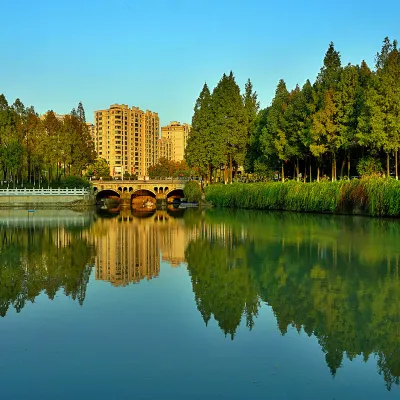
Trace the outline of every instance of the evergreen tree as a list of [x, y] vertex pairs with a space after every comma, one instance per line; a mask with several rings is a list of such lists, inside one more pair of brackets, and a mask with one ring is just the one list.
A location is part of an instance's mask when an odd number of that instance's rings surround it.
[[212, 172], [215, 167], [219, 165], [223, 156], [221, 144], [211, 128], [212, 119], [211, 110], [211, 95], [207, 84], [205, 83], [199, 96], [195, 104], [192, 120], [192, 128], [187, 143], [185, 151], [185, 159], [188, 165], [197, 169], [202, 176], [208, 175], [208, 179], [210, 182]]
[[247, 139], [245, 157], [244, 164], [245, 170], [251, 169], [251, 163], [252, 165], [251, 156], [252, 152], [251, 145], [252, 136], [254, 132], [255, 128], [255, 123], [259, 110], [259, 103], [257, 99], [257, 93], [253, 91], [253, 86], [249, 78], [245, 85], [245, 92], [243, 96], [243, 100], [245, 112], [247, 132]]
[[285, 176], [284, 164], [291, 157], [291, 152], [289, 140], [286, 128], [285, 112], [289, 101], [289, 92], [287, 91], [286, 84], [282, 78], [278, 83], [275, 93], [275, 95], [268, 113], [268, 118], [267, 125], [263, 131], [260, 141], [263, 149], [263, 153], [267, 159], [270, 159], [273, 154], [277, 155], [281, 163], [281, 178], [284, 182]]
[[337, 118], [339, 141], [339, 147], [343, 150], [344, 156], [342, 162], [340, 177], [343, 178], [343, 173], [346, 160], [348, 164], [347, 175], [350, 176], [350, 155], [355, 146], [355, 139], [358, 128], [358, 122], [360, 114], [362, 97], [361, 89], [359, 81], [360, 73], [360, 67], [349, 65], [343, 69], [337, 91], [334, 97], [338, 113]]
[[82, 102], [79, 102], [77, 109], [77, 113], [78, 117], [81, 122], [86, 123], [85, 112], [83, 107]]
[[324, 97], [324, 92], [331, 88], [336, 90], [338, 84], [340, 79], [341, 69], [341, 64], [340, 53], [335, 50], [333, 42], [330, 42], [328, 49], [324, 57], [323, 64], [318, 75], [315, 83], [315, 87], [320, 94], [319, 99], [321, 103]]
[[247, 141], [247, 136], [246, 115], [242, 97], [239, 89], [231, 70], [228, 77], [225, 73], [213, 91], [211, 104], [212, 116], [212, 130], [215, 136], [218, 137], [218, 146], [221, 142], [224, 155], [222, 161], [225, 165], [225, 172], [228, 171], [228, 174], [225, 173], [225, 181], [232, 182], [232, 169], [234, 164], [236, 171], [238, 166], [243, 165]]

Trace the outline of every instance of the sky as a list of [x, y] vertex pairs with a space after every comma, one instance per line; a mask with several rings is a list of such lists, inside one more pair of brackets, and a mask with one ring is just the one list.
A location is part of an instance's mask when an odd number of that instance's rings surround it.
[[60, 114], [68, 113], [82, 101], [88, 122], [93, 122], [93, 112], [116, 103], [147, 109], [159, 113], [161, 125], [167, 125], [170, 121], [191, 122], [194, 104], [205, 82], [213, 89], [223, 74], [232, 71], [242, 91], [248, 78], [252, 81], [262, 108], [270, 104], [279, 79], [284, 79], [289, 90], [309, 79], [313, 82], [321, 67], [325, 53], [331, 40], [340, 54], [343, 65], [360, 63], [364, 59], [371, 68], [385, 37], [400, 40], [400, 1], [377, 2], [370, 0], [303, 1], [233, 0], [154, 0], [150, 1], [122, 0], [117, 1], [91, 0], [0, 0], [0, 90], [11, 104], [18, 97], [26, 106], [33, 105], [40, 115], [50, 109]]

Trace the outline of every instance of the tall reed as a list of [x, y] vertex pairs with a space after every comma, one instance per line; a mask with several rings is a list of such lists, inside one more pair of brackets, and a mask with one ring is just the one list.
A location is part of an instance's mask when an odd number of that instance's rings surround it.
[[371, 177], [360, 180], [356, 179], [349, 181], [304, 183], [293, 181], [283, 183], [279, 182], [255, 183], [237, 183], [230, 185], [217, 184], [208, 186], [205, 191], [206, 199], [217, 207], [224, 207], [271, 210], [287, 210], [303, 212], [339, 213], [348, 214], [364, 214], [374, 216], [400, 216], [400, 182], [390, 178]]

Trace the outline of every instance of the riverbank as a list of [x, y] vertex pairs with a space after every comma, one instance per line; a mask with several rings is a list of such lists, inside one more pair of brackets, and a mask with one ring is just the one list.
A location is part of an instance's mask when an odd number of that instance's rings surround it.
[[372, 178], [356, 179], [348, 181], [306, 183], [293, 181], [283, 183], [279, 182], [253, 183], [237, 183], [230, 185], [217, 184], [208, 186], [205, 191], [205, 199], [216, 207], [223, 207], [268, 210], [272, 210], [342, 214], [365, 215], [376, 217], [400, 217], [400, 182], [390, 178]]

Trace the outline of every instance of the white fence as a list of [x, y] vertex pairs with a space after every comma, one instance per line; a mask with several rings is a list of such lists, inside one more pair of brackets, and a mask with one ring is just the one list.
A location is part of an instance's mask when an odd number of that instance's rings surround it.
[[90, 191], [86, 189], [82, 188], [68, 188], [50, 189], [52, 188], [46, 189], [43, 188], [39, 189], [28, 189], [24, 188], [20, 189], [6, 188], [8, 189], [0, 189], [0, 196], [39, 196], [43, 195], [62, 196], [88, 195]]

